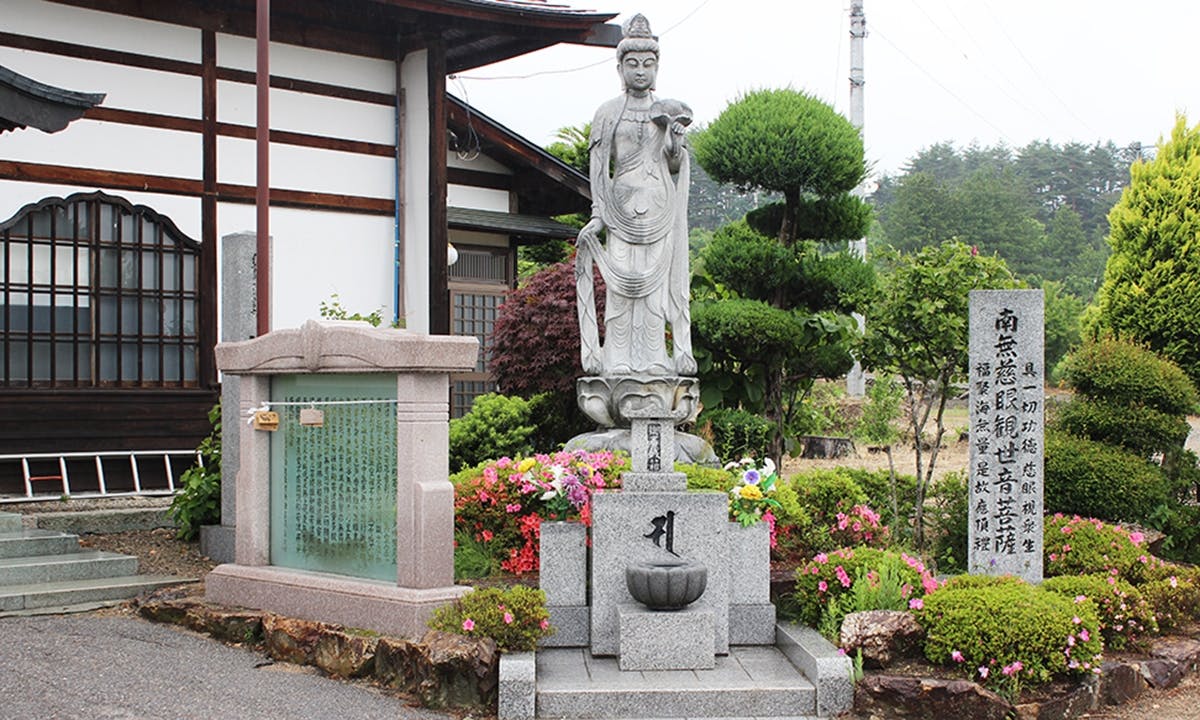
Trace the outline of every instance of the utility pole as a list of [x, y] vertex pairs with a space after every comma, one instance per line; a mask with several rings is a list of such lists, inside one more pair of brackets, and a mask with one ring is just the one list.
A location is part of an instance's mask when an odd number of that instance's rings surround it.
[[[864, 40], [866, 36], [866, 24], [863, 6], [864, 0], [850, 0], [850, 121], [864, 137]], [[865, 393], [865, 376], [860, 363], [856, 361], [846, 378], [847, 392], [850, 397], [862, 397]], [[849, 251], [865, 261], [867, 244], [866, 238], [848, 241]], [[866, 195], [867, 178], [864, 178], [852, 193], [860, 199]], [[865, 319], [860, 313], [854, 313], [861, 333], [865, 328]]]

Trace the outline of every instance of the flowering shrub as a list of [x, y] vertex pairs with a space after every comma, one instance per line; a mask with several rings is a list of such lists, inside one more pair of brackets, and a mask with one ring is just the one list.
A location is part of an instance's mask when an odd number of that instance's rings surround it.
[[458, 473], [451, 477], [455, 490], [455, 515], [456, 531], [467, 534], [483, 545], [504, 569], [516, 575], [538, 570], [539, 533], [541, 521], [579, 519], [586, 523], [590, 522], [590, 496], [595, 489], [619, 486], [620, 473], [629, 465], [627, 459], [608, 452], [562, 451], [551, 455], [543, 454], [517, 459], [503, 458]]
[[760, 468], [755, 459], [747, 457], [740, 461], [727, 464], [724, 468], [733, 472], [737, 479], [730, 491], [730, 516], [744, 526], [751, 526], [764, 519], [771, 523], [774, 531], [774, 517], [770, 511], [780, 509], [780, 504], [771, 497], [777, 478], [774, 462], [769, 458], [765, 459]]
[[544, 590], [518, 585], [506, 588], [493, 587], [468, 592], [452, 604], [439, 608], [428, 623], [432, 629], [473, 637], [488, 637], [494, 640], [498, 649], [505, 651], [532, 651], [539, 640], [552, 634]]
[[1128, 646], [1138, 647], [1145, 644], [1149, 636], [1159, 632], [1153, 609], [1136, 588], [1111, 573], [1076, 576], [1063, 576], [1047, 578], [1041, 587], [1071, 599], [1077, 604], [1091, 601], [1095, 606], [1106, 648], [1121, 650]]
[[841, 547], [849, 547], [858, 545], [875, 546], [886, 546], [888, 537], [888, 527], [881, 525], [881, 516], [867, 505], [857, 504], [847, 512], [838, 512], [830, 529], [830, 539]]
[[1077, 516], [1067, 517], [1060, 513], [1046, 518], [1044, 528], [1044, 568], [1047, 576], [1107, 573], [1115, 569], [1120, 578], [1135, 584], [1143, 578], [1147, 569], [1158, 562], [1143, 545], [1144, 539], [1140, 533], [1127, 531], [1123, 528], [1094, 519]]
[[865, 547], [839, 549], [829, 553], [819, 553], [809, 562], [797, 568], [795, 590], [787, 605], [787, 614], [795, 614], [795, 619], [812, 626], [817, 626], [823, 614], [830, 606], [830, 601], [841, 602], [841, 598], [850, 593], [861, 570], [864, 578], [870, 582], [871, 574], [881, 575], [886, 566], [900, 579], [900, 596], [913, 608], [920, 606], [922, 597], [938, 588], [938, 582], [919, 559], [906, 554]]
[[916, 613], [918, 621], [926, 630], [925, 655], [932, 662], [961, 668], [963, 672], [1011, 699], [1017, 696], [1023, 683], [1040, 684], [1056, 676], [1100, 671], [1102, 640], [1094, 605], [1086, 601], [1076, 604], [1073, 599], [1029, 585], [1014, 578], [974, 578], [965, 582], [956, 577], [926, 599]]
[[1177, 565], [1173, 563], [1161, 563], [1147, 570], [1146, 576], [1139, 588], [1143, 596], [1153, 608], [1160, 630], [1178, 628], [1190, 618], [1200, 619], [1200, 568]]

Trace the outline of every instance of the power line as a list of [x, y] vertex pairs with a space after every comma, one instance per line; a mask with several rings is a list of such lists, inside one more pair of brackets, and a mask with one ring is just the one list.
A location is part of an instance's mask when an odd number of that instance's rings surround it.
[[1028, 66], [1034, 76], [1058, 103], [1077, 121], [1087, 129], [1089, 133], [1098, 136], [1094, 129], [1065, 102], [1043, 78], [1040, 72], [1025, 55], [1006, 29], [987, 0], [983, 0], [982, 4], [992, 16], [996, 25], [1024, 63]]
[[987, 116], [980, 112], [955, 93], [887, 37], [884, 33], [879, 30], [878, 25], [873, 24], [873, 33], [882, 39], [917, 69], [925, 75], [948, 95], [957, 101], [965, 108], [998, 133], [1009, 145], [1014, 144], [1005, 132], [994, 124]]
[[[930, 23], [954, 48], [969, 63], [975, 66], [985, 78], [1012, 102], [1029, 113], [1040, 115], [1044, 120], [1054, 123], [1054, 119], [1050, 117], [1039, 108], [1035, 106], [1029, 106], [1018, 96], [1012, 93], [1005, 87], [1005, 83], [997, 80], [989, 71], [986, 65], [979, 63], [976, 58], [969, 54], [959, 45], [957, 38], [953, 36], [939, 24], [931, 14], [916, 0], [908, 0], [911, 4], [927, 18]], [[968, 31], [967, 36], [977, 48], [981, 49], [979, 45], [973, 41]], [[963, 25], [951, 11], [951, 15], [960, 26]], [[1015, 89], [1015, 84], [1010, 83]]]

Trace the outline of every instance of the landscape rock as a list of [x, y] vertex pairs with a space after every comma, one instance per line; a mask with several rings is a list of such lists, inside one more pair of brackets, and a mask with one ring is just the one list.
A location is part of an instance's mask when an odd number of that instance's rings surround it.
[[1069, 720], [1079, 717], [1085, 713], [1095, 709], [1099, 703], [1099, 680], [1094, 676], [1089, 676], [1074, 688], [1058, 696], [1036, 702], [1023, 703], [1016, 707], [1019, 720]]
[[880, 675], [868, 675], [855, 685], [855, 711], [875, 716], [912, 718], [919, 720], [943, 720], [947, 718], [970, 718], [974, 720], [1003, 720], [1015, 710], [1014, 706], [995, 693], [985, 689], [972, 681]]
[[1184, 638], [1169, 640], [1158, 640], [1152, 646], [1150, 654], [1154, 657], [1176, 662], [1183, 666], [1183, 672], [1193, 672], [1200, 668], [1200, 641]]
[[321, 637], [333, 628], [325, 623], [284, 617], [268, 613], [263, 616], [263, 634], [268, 655], [274, 659], [299, 664], [314, 664], [313, 659], [316, 646]]
[[864, 667], [885, 668], [897, 658], [915, 656], [920, 654], [924, 632], [911, 613], [902, 611], [874, 610], [847, 614], [842, 624], [840, 635], [840, 645], [849, 655], [861, 648]]
[[1151, 687], [1157, 689], [1168, 689], [1174, 687], [1180, 683], [1185, 675], [1187, 670], [1186, 666], [1178, 662], [1161, 658], [1153, 658], [1140, 663], [1142, 675]]
[[471, 638], [460, 635], [431, 630], [417, 643], [391, 638], [380, 638], [375, 653], [375, 675], [381, 682], [416, 695], [426, 707], [490, 707], [496, 702], [499, 658], [494, 641], [488, 638]]
[[256, 644], [262, 640], [262, 621], [263, 613], [259, 611], [211, 605], [195, 597], [175, 597], [167, 596], [151, 597], [141, 602], [137, 609], [139, 614], [149, 620], [180, 625], [196, 631], [206, 633], [218, 640], [234, 643]]
[[379, 638], [365, 635], [351, 633], [343, 631], [332, 630], [321, 635], [313, 650], [313, 664], [331, 675], [339, 677], [362, 677], [372, 673], [374, 668], [375, 654]]
[[1147, 686], [1138, 664], [1111, 661], [1103, 663], [1101, 678], [1101, 697], [1108, 705], [1119, 705], [1128, 702], [1143, 693]]

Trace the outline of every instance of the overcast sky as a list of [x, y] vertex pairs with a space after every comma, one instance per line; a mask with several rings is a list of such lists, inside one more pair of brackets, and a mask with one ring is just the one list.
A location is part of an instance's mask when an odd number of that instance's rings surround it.
[[[877, 172], [896, 172], [916, 151], [936, 142], [1022, 145], [1035, 140], [1153, 144], [1173, 126], [1176, 110], [1189, 113], [1189, 124], [1200, 124], [1200, 1], [1186, 0], [864, 0], [868, 34], [865, 47], [865, 134], [868, 160]], [[662, 48], [658, 96], [682, 99], [692, 107], [697, 124], [710, 122], [740, 93], [759, 88], [791, 87], [817, 95], [845, 114], [849, 105], [849, 0], [563, 0], [573, 7], [618, 13], [617, 23], [640, 11], [647, 16]], [[557, 128], [589, 122], [597, 104], [621, 92], [612, 49], [562, 46], [465, 73], [448, 81], [450, 91], [541, 146], [553, 141]]]

